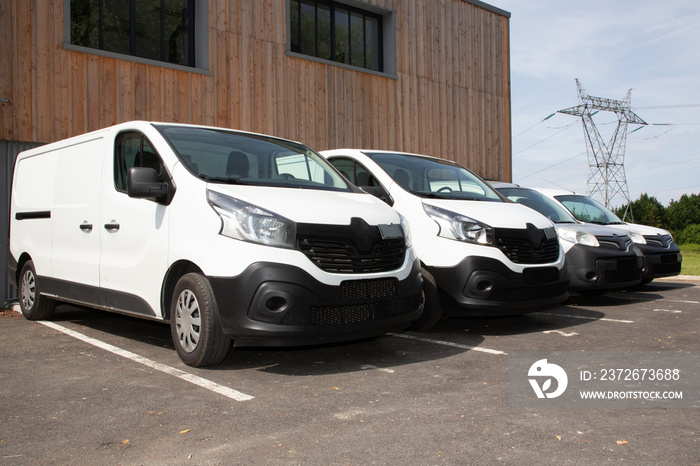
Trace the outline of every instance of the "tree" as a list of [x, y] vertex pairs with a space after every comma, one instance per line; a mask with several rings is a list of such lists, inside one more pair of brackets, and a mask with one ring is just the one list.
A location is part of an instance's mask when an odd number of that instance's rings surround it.
[[674, 231], [680, 231], [693, 224], [700, 224], [700, 195], [696, 194], [687, 195], [685, 194], [677, 201], [672, 200], [667, 209], [668, 227]]
[[[643, 193], [638, 200], [631, 203], [631, 207], [634, 220], [634, 223], [647, 225], [662, 228], [668, 228], [667, 223], [667, 214], [666, 209], [654, 196], [650, 197], [647, 193]], [[625, 209], [624, 206], [615, 210], [618, 215], [621, 219]]]

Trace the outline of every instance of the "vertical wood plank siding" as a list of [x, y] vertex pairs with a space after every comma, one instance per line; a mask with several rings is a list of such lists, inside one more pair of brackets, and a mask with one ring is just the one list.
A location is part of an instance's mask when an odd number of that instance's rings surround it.
[[463, 0], [365, 0], [369, 3], [396, 13], [396, 75], [387, 77], [287, 55], [287, 3], [283, 0], [209, 0], [209, 74], [195, 73], [64, 49], [63, 0], [3, 0], [0, 4], [0, 97], [11, 102], [0, 102], [0, 141], [50, 142], [128, 120], [140, 119], [214, 125], [272, 134], [305, 142], [315, 148], [359, 147], [417, 152], [456, 160], [486, 177], [511, 180], [509, 18]]

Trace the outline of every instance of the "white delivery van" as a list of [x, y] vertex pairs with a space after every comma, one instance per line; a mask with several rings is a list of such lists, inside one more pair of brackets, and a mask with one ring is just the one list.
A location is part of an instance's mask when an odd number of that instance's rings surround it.
[[231, 346], [270, 346], [325, 343], [370, 337], [408, 327], [422, 313], [422, 280], [405, 223], [396, 211], [347, 182], [324, 158], [302, 144], [268, 136], [209, 127], [136, 121], [125, 123], [23, 152], [17, 157], [12, 185], [8, 275], [18, 292], [22, 312], [27, 319], [47, 319], [58, 300], [170, 323], [175, 347], [183, 362], [196, 367], [219, 363]]
[[506, 201], [480, 178], [459, 164], [442, 159], [414, 154], [379, 151], [341, 149], [320, 152], [355, 184], [385, 200], [407, 219], [411, 227], [414, 249], [421, 262], [424, 279], [425, 305], [423, 316], [413, 325], [413, 329], [426, 329], [436, 324], [444, 313], [451, 315], [511, 315], [537, 311], [560, 304], [568, 298], [569, 277], [564, 255], [552, 221], [524, 206]]
[[508, 199], [533, 209], [550, 219], [554, 223], [569, 264], [570, 278], [569, 289], [590, 295], [601, 294], [607, 290], [628, 288], [639, 284], [643, 276], [643, 253], [633, 243], [626, 231], [610, 226], [579, 222], [564, 206], [538, 191], [514, 184], [501, 182], [489, 182], [491, 186]]
[[642, 284], [647, 284], [657, 278], [680, 275], [682, 263], [682, 257], [679, 246], [675, 243], [669, 231], [659, 228], [638, 224], [623, 222], [617, 215], [600, 203], [590, 197], [561, 189], [541, 188], [531, 188], [559, 203], [569, 210], [576, 219], [582, 222], [614, 227], [626, 231], [644, 256], [644, 270]]

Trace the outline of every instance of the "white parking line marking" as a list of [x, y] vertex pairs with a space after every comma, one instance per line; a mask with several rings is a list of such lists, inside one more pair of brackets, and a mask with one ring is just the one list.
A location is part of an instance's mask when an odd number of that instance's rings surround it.
[[569, 337], [574, 336], [579, 334], [575, 332], [567, 333], [566, 333], [560, 330], [550, 330], [546, 331], [543, 331], [544, 334], [555, 333], [557, 333], [565, 337]]
[[634, 323], [634, 321], [628, 320], [624, 320], [605, 318], [601, 318], [585, 316], [579, 316], [567, 314], [543, 313], [541, 312], [536, 314], [544, 315], [562, 317], [566, 317], [582, 319], [591, 320], [597, 320], [614, 322], [623, 323]]
[[387, 335], [408, 339], [413, 340], [436, 344], [438, 345], [449, 346], [464, 349], [477, 351], [492, 354], [503, 355], [507, 355], [507, 353], [502, 351], [462, 344], [444, 341], [404, 334], [388, 333]]
[[663, 301], [668, 301], [672, 302], [685, 303], [696, 304], [700, 304], [700, 301], [684, 300], [667, 299], [663, 299]]
[[659, 312], [676, 313], [682, 313], [682, 311], [680, 310], [659, 309], [653, 309], [654, 312]]
[[365, 364], [367, 365], [362, 365], [360, 366], [362, 370], [376, 370], [389, 373], [393, 373], [396, 372], [392, 369], [386, 368], [381, 368], [377, 366], [373, 365]]
[[245, 401], [253, 399], [254, 397], [240, 392], [225, 386], [220, 385], [214, 382], [169, 366], [151, 360], [131, 352], [90, 337], [62, 326], [53, 322], [45, 321], [37, 321], [39, 323], [87, 343], [144, 365], [159, 371], [178, 378], [227, 397], [236, 401]]

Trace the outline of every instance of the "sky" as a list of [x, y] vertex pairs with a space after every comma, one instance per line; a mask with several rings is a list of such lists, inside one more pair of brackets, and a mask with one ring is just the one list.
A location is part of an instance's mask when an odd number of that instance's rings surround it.
[[[530, 187], [559, 187], [586, 194], [589, 165], [581, 117], [562, 114], [557, 111], [579, 105], [576, 78], [588, 95], [623, 101], [631, 88], [631, 110], [649, 124], [628, 126], [624, 165], [630, 198], [635, 201], [643, 192], [654, 197], [664, 206], [686, 194], [700, 194], [700, 2], [696, 0], [593, 0], [581, 1], [559, 0], [486, 0], [492, 5], [510, 13], [511, 97], [513, 147], [513, 182]], [[592, 117], [606, 144], [611, 140], [619, 118], [614, 113], [602, 111]], [[614, 208], [626, 203], [624, 197], [615, 197], [611, 203]]]

